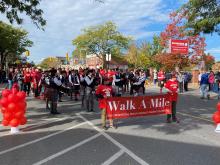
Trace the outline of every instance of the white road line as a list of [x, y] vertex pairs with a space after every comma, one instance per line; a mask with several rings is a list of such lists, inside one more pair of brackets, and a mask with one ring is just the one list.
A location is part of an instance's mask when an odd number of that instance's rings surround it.
[[[77, 118], [75, 115], [75, 117], [71, 117], [61, 118], [51, 118], [55, 120], [51, 121], [50, 119], [49, 123], [47, 119], [47, 121], [44, 121], [37, 125], [34, 125], [34, 124], [20, 129], [20, 131], [25, 131], [23, 132], [19, 132], [23, 134], [30, 133], [30, 132], [31, 131], [27, 132], [28, 130], [40, 127], [46, 125], [56, 122], [64, 120]], [[3, 137], [10, 135], [11, 135], [10, 132], [8, 132], [7, 133], [0, 135], [0, 138]], [[10, 131], [10, 129], [8, 130]]]
[[103, 163], [101, 164], [104, 165], [110, 165], [112, 163], [121, 156], [124, 152], [125, 151], [121, 150], [115, 154]]
[[49, 135], [39, 138], [29, 142], [16, 146], [6, 150], [1, 151], [0, 154], [1, 155], [2, 155], [9, 152], [16, 150], [29, 145], [33, 144], [38, 142], [49, 138], [62, 133], [75, 128], [85, 124], [87, 123], [85, 122], [78, 124], [72, 127], [67, 128], [63, 130], [59, 131]]
[[78, 112], [76, 115], [83, 119], [86, 122], [93, 127], [93, 128], [99, 132], [114, 144], [117, 146], [126, 153], [130, 156], [135, 160], [141, 164], [142, 165], [149, 165], [149, 164], [135, 154], [120, 143], [114, 139], [109, 135], [104, 132], [99, 128], [95, 126], [94, 125], [93, 123], [89, 121], [80, 114]]
[[34, 165], [40, 165], [45, 163], [51, 160], [64, 154], [80, 146], [81, 146], [86, 143], [95, 139], [101, 135], [101, 133], [99, 133], [95, 135], [80, 142], [61, 151], [56, 153], [57, 154], [54, 154], [40, 161], [33, 164]]

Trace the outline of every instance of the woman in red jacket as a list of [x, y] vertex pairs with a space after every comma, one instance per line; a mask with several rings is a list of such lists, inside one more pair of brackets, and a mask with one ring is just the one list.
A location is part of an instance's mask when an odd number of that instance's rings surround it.
[[179, 123], [179, 121], [176, 116], [176, 107], [178, 96], [178, 82], [175, 74], [173, 74], [171, 79], [168, 80], [165, 84], [165, 88], [166, 88], [170, 91], [167, 93], [169, 93], [171, 98], [172, 104], [172, 114], [168, 114], [167, 117], [167, 123], [171, 123], [171, 115], [172, 117], [172, 121], [175, 122]]
[[24, 73], [24, 91], [27, 93], [28, 97], [30, 93], [31, 83], [32, 79], [30, 70], [28, 67]]

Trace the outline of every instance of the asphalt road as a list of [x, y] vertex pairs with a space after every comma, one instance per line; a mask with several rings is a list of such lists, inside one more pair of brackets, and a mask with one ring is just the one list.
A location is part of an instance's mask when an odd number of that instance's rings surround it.
[[[89, 113], [84, 110], [78, 102], [66, 100], [59, 105], [59, 110], [63, 114], [56, 116], [52, 116], [45, 110], [45, 106], [43, 101], [28, 98], [28, 124], [20, 129], [20, 133], [16, 135], [9, 135], [9, 128], [4, 128], [0, 125], [0, 165], [39, 165], [43, 164], [48, 165], [98, 165], [102, 164], [106, 165], [110, 164], [115, 165], [134, 165], [138, 164], [153, 165], [220, 165], [220, 135], [214, 132], [215, 127], [212, 122], [211, 118], [217, 103], [217, 98], [213, 94], [211, 100], [200, 100], [198, 90], [192, 90], [186, 93], [181, 94], [177, 105], [178, 117], [181, 121], [179, 124], [175, 123], [167, 124], [165, 121], [166, 117], [162, 115], [117, 120], [118, 129], [109, 129], [103, 132], [100, 128], [100, 112], [97, 107], [94, 113]], [[158, 92], [158, 88], [147, 89], [147, 94]]]

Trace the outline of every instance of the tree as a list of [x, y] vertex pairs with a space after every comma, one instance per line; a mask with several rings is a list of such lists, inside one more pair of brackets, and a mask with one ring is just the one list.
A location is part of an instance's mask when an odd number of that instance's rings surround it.
[[18, 24], [22, 24], [23, 20], [20, 15], [21, 13], [25, 13], [26, 15], [30, 17], [34, 24], [39, 28], [41, 28], [45, 26], [46, 24], [46, 20], [43, 19], [43, 10], [39, 9], [38, 7], [40, 3], [40, 0], [1, 0], [0, 3], [0, 12], [6, 15], [6, 16], [10, 22], [10, 23], [17, 22]]
[[185, 14], [187, 18], [186, 26], [194, 29], [194, 34], [198, 34], [201, 32], [205, 33], [209, 33], [218, 32], [220, 35], [220, 25], [219, 27], [220, 21], [220, 1], [218, 0], [189, 0], [186, 4], [185, 3], [179, 11], [183, 11], [182, 10], [186, 11]]
[[107, 53], [111, 53], [114, 57], [114, 54], [113, 54], [115, 50], [120, 50], [127, 49], [128, 47], [129, 41], [132, 39], [129, 37], [127, 37], [121, 34], [117, 29], [116, 25], [112, 22], [106, 22], [105, 24], [91, 27], [87, 28], [83, 30], [83, 34], [79, 35], [78, 37], [74, 39], [72, 43], [76, 46], [76, 49], [81, 49], [85, 50], [88, 54], [94, 54], [103, 59], [103, 64], [105, 64], [105, 57]]
[[[165, 48], [164, 50], [168, 50], [169, 44], [170, 39], [186, 39], [188, 40], [189, 48], [189, 53], [186, 55], [177, 54], [173, 55], [167, 52], [166, 53], [162, 52], [157, 55], [155, 59], [156, 61], [161, 62], [163, 62], [161, 60], [161, 56], [165, 56], [164, 59], [168, 54], [170, 60], [169, 60], [170, 64], [166, 63], [162, 63], [168, 65], [168, 68], [172, 68], [169, 66], [172, 66], [174, 61], [178, 59], [176, 59], [178, 56], [179, 60], [177, 61], [182, 61], [182, 60], [195, 63], [195, 61], [199, 62], [198, 61], [204, 53], [205, 48], [206, 44], [205, 43], [205, 39], [201, 37], [197, 34], [198, 35], [192, 35], [193, 31], [193, 30], [184, 26], [184, 22], [186, 21], [186, 12], [188, 12], [183, 10], [180, 12], [173, 12], [170, 14], [170, 18], [171, 22], [167, 25], [165, 31], [161, 33], [161, 46]], [[184, 63], [176, 62], [176, 67], [184, 68], [184, 67], [188, 66], [188, 64], [183, 62]], [[172, 61], [170, 58], [174, 58]]]
[[49, 58], [45, 58], [39, 65], [40, 67], [44, 69], [55, 68], [59, 67], [60, 64], [61, 66], [61, 61], [55, 57], [47, 57]]
[[4, 67], [6, 62], [6, 59], [11, 59], [9, 60], [14, 61], [17, 57], [18, 59], [20, 55], [27, 50], [27, 48], [32, 46], [33, 44], [34, 43], [27, 38], [28, 32], [27, 32], [24, 30], [19, 28], [15, 28], [10, 25], [7, 24], [0, 21], [0, 61], [2, 67]]

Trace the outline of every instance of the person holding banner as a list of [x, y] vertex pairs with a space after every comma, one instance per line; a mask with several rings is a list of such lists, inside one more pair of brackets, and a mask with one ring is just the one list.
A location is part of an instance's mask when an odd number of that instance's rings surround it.
[[[106, 109], [107, 105], [106, 106], [107, 101], [106, 99], [113, 96], [113, 89], [111, 85], [111, 83], [108, 79], [104, 79], [103, 82], [103, 84], [101, 84], [97, 87], [96, 92], [96, 96], [98, 99], [99, 103], [99, 107], [101, 110], [101, 114], [102, 126], [103, 130], [107, 130], [106, 123], [106, 117], [107, 117], [106, 113]], [[115, 128], [116, 130], [116, 128], [113, 124], [113, 119], [109, 119], [110, 127], [111, 128]]]
[[179, 121], [176, 116], [176, 107], [178, 96], [178, 82], [175, 74], [172, 74], [172, 78], [168, 80], [165, 84], [165, 88], [166, 88], [170, 91], [167, 93], [169, 93], [171, 98], [172, 104], [172, 114], [168, 114], [167, 117], [167, 123], [171, 123], [171, 118], [172, 116], [172, 121], [175, 122], [179, 123]]

